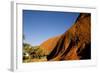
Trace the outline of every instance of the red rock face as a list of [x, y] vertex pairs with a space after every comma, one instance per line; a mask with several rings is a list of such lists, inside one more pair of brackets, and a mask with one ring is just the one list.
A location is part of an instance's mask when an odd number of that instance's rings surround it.
[[57, 44], [57, 43], [59, 40], [61, 36], [62, 35], [50, 38], [42, 43], [40, 46], [42, 48], [46, 55], [50, 54], [50, 52], [54, 49]]
[[91, 59], [91, 14], [87, 13], [81, 13], [77, 19], [74, 25], [67, 31], [63, 34], [59, 36], [49, 39], [40, 45], [41, 47], [45, 48], [47, 56], [47, 59], [53, 61], [69, 60], [74, 60], [87, 59]]

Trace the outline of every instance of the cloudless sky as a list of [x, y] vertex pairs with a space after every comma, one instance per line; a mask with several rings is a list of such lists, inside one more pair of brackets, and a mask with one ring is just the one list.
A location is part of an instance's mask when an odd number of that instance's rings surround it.
[[43, 11], [27, 10], [23, 10], [23, 34], [25, 38], [24, 40], [25, 42], [30, 44], [34, 46], [39, 45], [43, 42], [52, 37], [62, 34], [72, 26], [76, 20], [79, 14], [80, 13], [70, 12], [63, 12], [47, 11]]

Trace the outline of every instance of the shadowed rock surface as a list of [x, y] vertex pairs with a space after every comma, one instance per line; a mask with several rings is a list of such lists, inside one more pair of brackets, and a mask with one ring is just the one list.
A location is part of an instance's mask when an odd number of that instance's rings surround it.
[[91, 14], [87, 13], [81, 13], [78, 17], [75, 23], [75, 25], [74, 23], [70, 29], [69, 29], [63, 34], [62, 35], [51, 38], [41, 44], [40, 47], [44, 48], [46, 55], [48, 55], [47, 58], [47, 60], [53, 61], [68, 60], [74, 60], [87, 59], [91, 59]]

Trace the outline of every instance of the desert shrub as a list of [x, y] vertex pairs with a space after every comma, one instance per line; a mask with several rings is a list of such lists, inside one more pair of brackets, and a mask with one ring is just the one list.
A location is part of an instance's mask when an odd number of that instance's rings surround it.
[[28, 62], [32, 60], [30, 59], [39, 59], [46, 58], [46, 56], [44, 52], [43, 48], [42, 48], [39, 46], [31, 46], [30, 44], [24, 43], [23, 46], [23, 60], [24, 62]]
[[34, 58], [39, 58], [39, 59], [45, 56], [46, 56], [44, 52], [43, 53], [44, 50], [39, 46], [34, 46], [33, 48], [35, 49], [31, 52], [31, 56]]

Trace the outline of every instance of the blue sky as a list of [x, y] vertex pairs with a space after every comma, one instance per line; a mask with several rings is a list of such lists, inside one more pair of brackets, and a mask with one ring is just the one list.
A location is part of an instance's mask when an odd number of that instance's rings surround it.
[[80, 13], [68, 12], [63, 12], [47, 11], [43, 11], [27, 10], [23, 10], [23, 33], [25, 38], [24, 42], [28, 43], [34, 46], [39, 45], [43, 42], [52, 37], [62, 34], [72, 26], [77, 18], [79, 14]]

